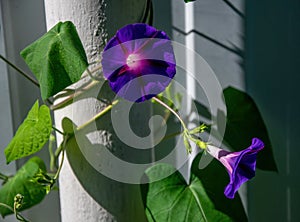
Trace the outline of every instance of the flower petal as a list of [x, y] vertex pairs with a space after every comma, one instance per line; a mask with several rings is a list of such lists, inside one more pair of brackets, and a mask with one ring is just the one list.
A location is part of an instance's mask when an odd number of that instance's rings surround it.
[[[145, 24], [132, 24], [126, 26], [119, 30], [116, 34], [108, 43], [104, 49], [102, 57], [102, 64], [104, 76], [106, 77], [112, 90], [117, 93], [117, 95], [130, 101], [141, 102], [149, 99], [161, 92], [168, 86], [176, 72], [175, 58], [171, 42], [165, 33]], [[133, 81], [138, 77], [140, 81]], [[149, 76], [153, 74], [153, 78]], [[148, 78], [140, 78], [146, 76]], [[158, 77], [162, 75], [162, 79]]]
[[250, 147], [238, 152], [229, 152], [225, 150], [215, 147], [208, 145], [208, 152], [214, 157], [220, 161], [225, 167], [228, 172], [230, 178], [230, 182], [226, 187], [224, 192], [225, 196], [231, 199], [234, 198], [235, 194], [242, 184], [255, 176], [256, 163], [257, 153], [264, 148], [263, 142], [257, 138], [253, 138]]

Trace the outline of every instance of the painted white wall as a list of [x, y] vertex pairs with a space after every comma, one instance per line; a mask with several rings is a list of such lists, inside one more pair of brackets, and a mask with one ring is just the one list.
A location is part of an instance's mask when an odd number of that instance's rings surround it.
[[[183, 44], [188, 48], [195, 51], [198, 54], [208, 63], [214, 72], [217, 79], [223, 89], [229, 86], [235, 87], [239, 89], [245, 90], [245, 81], [244, 70], [242, 66], [243, 58], [235, 53], [236, 47], [243, 50], [244, 24], [244, 19], [224, 1], [216, 0], [202, 0], [185, 4], [184, 1], [172, 1], [172, 16], [173, 40]], [[185, 75], [177, 76], [178, 81], [184, 84], [188, 90], [191, 97], [208, 106], [207, 93], [195, 80], [185, 73]], [[186, 53], [186, 64], [199, 80], [201, 82], [201, 76], [202, 64], [196, 62], [195, 57], [189, 53]], [[247, 202], [246, 198], [247, 194], [246, 184], [244, 184], [239, 191], [245, 208], [247, 209]], [[239, 12], [244, 13], [244, 1], [229, 1]], [[189, 162], [180, 171], [189, 179], [189, 169], [192, 162], [192, 157]], [[207, 87], [216, 89], [216, 85], [209, 85]], [[189, 108], [187, 108], [187, 113], [190, 113]], [[184, 80], [183, 76], [187, 76]]]
[[[68, 157], [74, 161], [70, 162], [66, 158], [60, 176], [60, 189], [61, 219], [63, 222], [100, 221], [145, 221], [145, 217], [141, 199], [139, 185], [128, 185], [108, 179], [90, 167], [88, 163], [82, 155], [78, 154], [75, 158], [70, 152]], [[139, 0], [140, 1], [132, 0], [128, 1], [120, 0], [106, 1], [92, 0], [88, 1], [82, 0], [45, 0], [45, 4], [47, 27], [49, 29], [59, 21], [71, 20], [77, 28], [80, 37], [86, 50], [89, 62], [96, 61], [99, 59], [103, 37], [111, 36], [115, 33], [117, 29], [128, 23], [137, 22], [143, 11], [145, 1]], [[58, 128], [61, 128], [61, 122], [62, 118], [67, 116], [73, 120], [77, 125], [81, 125], [105, 107], [105, 104], [93, 101], [87, 99], [79, 104], [77, 103], [64, 109], [55, 111], [55, 121]], [[131, 155], [123, 149], [121, 144], [115, 141], [111, 141], [112, 136], [106, 133], [102, 133], [90, 141], [92, 143], [97, 142], [105, 145], [113, 142], [114, 145], [113, 150], [119, 155]], [[74, 172], [70, 165], [77, 167]], [[58, 143], [60, 143], [62, 138], [58, 136]], [[99, 163], [103, 161], [99, 156]]]
[[300, 79], [299, 72], [299, 63], [300, 59], [299, 54], [300, 46], [299, 42], [300, 38], [299, 26], [300, 16], [299, 10], [300, 8], [299, 1], [291, 0], [282, 2], [277, 0], [273, 1], [264, 0], [262, 1], [246, 1], [247, 14], [246, 27], [246, 51], [247, 89], [250, 95], [254, 97], [260, 109], [265, 121], [273, 147], [274, 154], [278, 169], [278, 173], [272, 172], [258, 171], [255, 180], [251, 181], [249, 192], [249, 209], [250, 221], [260, 222], [267, 221], [280, 221], [293, 222], [300, 221], [299, 207], [300, 205], [300, 183], [299, 168], [300, 142], [299, 138], [300, 126], [300, 122], [299, 83]]

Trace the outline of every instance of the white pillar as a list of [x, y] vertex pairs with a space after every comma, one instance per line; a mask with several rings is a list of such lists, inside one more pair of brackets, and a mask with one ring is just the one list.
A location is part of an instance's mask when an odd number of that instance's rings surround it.
[[[80, 153], [75, 154], [78, 150], [71, 153], [65, 161], [60, 176], [59, 184], [60, 190], [61, 212], [62, 222], [81, 222], [85, 221], [89, 222], [108, 221], [145, 221], [145, 217], [140, 195], [139, 185], [132, 185], [116, 182], [105, 177], [96, 171], [88, 164]], [[101, 50], [101, 46], [103, 39], [113, 35], [117, 29], [128, 23], [138, 22], [143, 12], [145, 1], [143, 0], [69, 0], [45, 0], [45, 5], [47, 26], [48, 30], [58, 22], [69, 20], [74, 23], [85, 48], [89, 61], [90, 62], [98, 60]], [[82, 124], [89, 118], [88, 113], [96, 113], [103, 109], [104, 104], [99, 105], [92, 101], [86, 101], [79, 106], [73, 105], [55, 112], [55, 122], [57, 127], [61, 128], [61, 119], [66, 116], [72, 119], [77, 124]], [[96, 140], [105, 143], [109, 143], [112, 137], [103, 132]], [[70, 165], [78, 167], [74, 172]], [[58, 144], [62, 141], [58, 136]]]

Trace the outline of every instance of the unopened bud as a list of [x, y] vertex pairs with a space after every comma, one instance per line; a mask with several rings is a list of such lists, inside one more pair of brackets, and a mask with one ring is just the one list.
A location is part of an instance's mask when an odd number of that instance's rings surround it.
[[200, 148], [205, 150], [207, 148], [207, 144], [203, 141], [199, 140], [196, 142], [196, 145]]

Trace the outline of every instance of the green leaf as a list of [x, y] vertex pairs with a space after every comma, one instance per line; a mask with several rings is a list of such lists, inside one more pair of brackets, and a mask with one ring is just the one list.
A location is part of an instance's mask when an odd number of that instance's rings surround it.
[[187, 185], [184, 179], [178, 171], [170, 175], [170, 173], [174, 171], [174, 167], [164, 164], [158, 164], [146, 170], [146, 174], [149, 178], [150, 182], [146, 199], [146, 214], [149, 221], [168, 221], [172, 222], [183, 221], [206, 221], [221, 222], [232, 221], [229, 217], [221, 212], [216, 210], [213, 204], [207, 195], [201, 182], [195, 175], [191, 174], [191, 181], [189, 185]]
[[268, 134], [267, 129], [256, 105], [252, 98], [246, 93], [232, 87], [228, 87], [223, 91], [227, 108], [227, 122], [225, 134], [224, 139], [230, 146], [233, 150], [238, 151], [247, 148], [251, 142], [252, 138], [256, 137], [260, 139], [264, 142], [265, 146], [263, 150], [258, 154], [257, 161], [257, 167], [264, 170], [277, 171], [277, 169], [272, 150], [272, 146]]
[[46, 105], [42, 105], [40, 108], [37, 100], [29, 112], [25, 120], [20, 126], [17, 131], [14, 137], [8, 145], [4, 151], [6, 156], [7, 163], [12, 161], [32, 154], [40, 150], [48, 140], [50, 135], [52, 126], [52, 122], [49, 109]]
[[196, 1], [194, 0], [184, 0], [185, 3]]
[[[8, 182], [3, 185], [0, 190], [0, 203], [3, 203], [13, 208], [14, 204], [14, 197], [18, 194], [24, 195], [23, 203], [20, 209], [17, 210], [21, 211], [27, 209], [41, 202], [47, 193], [48, 187], [37, 182], [36, 176], [42, 173], [41, 172], [45, 174], [45, 164], [41, 159], [37, 157], [33, 157], [24, 164], [22, 168], [19, 169], [15, 176], [9, 179]], [[8, 209], [0, 205], [0, 213], [3, 217], [13, 213]]]
[[70, 119], [66, 117], [64, 117], [62, 121], [62, 126], [64, 133], [71, 135], [73, 135], [74, 134], [75, 126], [71, 119]]
[[75, 27], [72, 22], [68, 21], [64, 23], [60, 22], [44, 35], [36, 41], [21, 51], [21, 55], [33, 73], [39, 81], [42, 97], [44, 100], [54, 95], [70, 85], [78, 81], [88, 65], [87, 58], [83, 47]]
[[[226, 198], [224, 194], [224, 190], [226, 186], [229, 182], [229, 176], [223, 165], [218, 161], [214, 159], [203, 169], [199, 169], [199, 165], [200, 159], [203, 155], [208, 155], [202, 152], [197, 155], [193, 162], [191, 170], [192, 174], [196, 175], [202, 182], [204, 188], [206, 192], [218, 211], [220, 211], [227, 215], [235, 221], [238, 222], [244, 222], [248, 221], [241, 199], [237, 192], [234, 199], [230, 199]], [[210, 158], [205, 156], [202, 158]]]
[[208, 120], [212, 120], [212, 116], [208, 108], [209, 107], [207, 107], [196, 100], [191, 101], [193, 102], [193, 103], [196, 107], [198, 114], [203, 117], [207, 119]]

